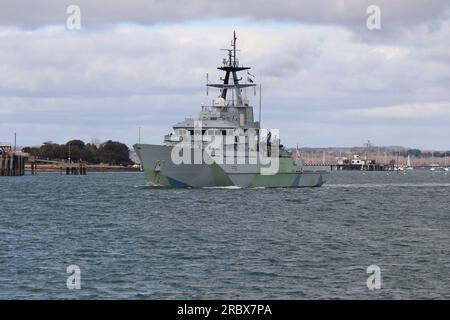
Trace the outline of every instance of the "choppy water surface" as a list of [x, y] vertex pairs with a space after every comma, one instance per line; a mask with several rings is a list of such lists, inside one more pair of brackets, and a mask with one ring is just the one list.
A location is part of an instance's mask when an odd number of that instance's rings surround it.
[[[272, 299], [349, 298], [450, 298], [450, 175], [438, 174], [427, 171], [415, 171], [402, 174], [347, 172], [334, 172], [329, 183], [321, 188], [302, 189], [154, 189], [146, 187], [142, 173], [90, 173], [86, 176], [66, 176], [58, 174], [44, 174], [14, 178], [0, 177], [0, 298], [34, 299], [39, 298], [109, 298], [152, 299], [179, 298], [194, 299], [225, 298]], [[366, 268], [373, 263], [381, 268], [382, 290], [369, 291], [366, 285]], [[66, 286], [66, 267], [72, 263], [81, 267], [81, 290], [68, 290]]]

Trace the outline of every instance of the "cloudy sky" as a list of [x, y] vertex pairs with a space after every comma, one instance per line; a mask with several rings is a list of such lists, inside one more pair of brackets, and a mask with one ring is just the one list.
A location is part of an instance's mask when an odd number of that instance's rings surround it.
[[[263, 126], [270, 128], [279, 128], [284, 144], [317, 147], [363, 145], [369, 138], [375, 145], [401, 145], [410, 147], [450, 149], [450, 2], [446, 0], [283, 0], [217, 1], [213, 0], [169, 1], [130, 0], [126, 1], [64, 0], [1, 0], [0, 5], [0, 141], [11, 142], [16, 131], [19, 145], [36, 145], [49, 140], [61, 143], [73, 138], [106, 140], [115, 139], [131, 145], [137, 141], [140, 126], [143, 142], [160, 143], [173, 124], [189, 116], [197, 116], [201, 103], [208, 103], [214, 95], [205, 96], [205, 74], [209, 71], [211, 79], [219, 76], [216, 69], [224, 55], [219, 49], [229, 46], [233, 30], [237, 32], [241, 63], [249, 65], [263, 84]], [[67, 7], [76, 3], [81, 9], [81, 30], [71, 30], [66, 27]], [[368, 30], [366, 8], [373, 3], [381, 8], [381, 30]], [[255, 105], [258, 100], [251, 95]]]

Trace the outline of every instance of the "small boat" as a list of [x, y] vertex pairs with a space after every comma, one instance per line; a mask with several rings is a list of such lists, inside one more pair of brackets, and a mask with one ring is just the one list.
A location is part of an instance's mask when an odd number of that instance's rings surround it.
[[[449, 167], [447, 165], [447, 161], [446, 154], [445, 152], [444, 159], [444, 166], [442, 166], [438, 164], [431, 164], [431, 166], [430, 170], [433, 172], [446, 172], [450, 171]], [[434, 159], [434, 152], [432, 155], [433, 161]]]
[[406, 164], [405, 170], [414, 170], [414, 168], [411, 164], [411, 159], [409, 153], [408, 155], [407, 162], [407, 166]]
[[437, 166], [435, 166], [430, 169], [430, 170], [434, 172], [446, 172], [450, 171], [450, 169], [447, 167]]

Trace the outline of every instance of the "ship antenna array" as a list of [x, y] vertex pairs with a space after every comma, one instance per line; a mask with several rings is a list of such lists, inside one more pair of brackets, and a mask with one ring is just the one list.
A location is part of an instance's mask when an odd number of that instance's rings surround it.
[[[249, 67], [239, 66], [239, 61], [237, 58], [237, 39], [236, 34], [237, 33], [233, 32], [233, 37], [230, 48], [220, 50], [227, 51], [228, 57], [223, 60], [223, 65], [217, 68], [225, 72], [225, 78], [220, 77], [220, 80], [224, 83], [214, 84], [215, 83], [210, 84], [209, 81], [208, 74], [206, 79], [207, 83], [206, 86], [214, 87], [220, 89], [221, 91], [220, 97], [226, 100], [228, 92], [231, 96], [231, 105], [235, 107], [234, 99], [236, 93], [237, 101], [238, 101], [237, 106], [244, 106], [245, 102], [242, 98], [243, 89], [249, 87], [256, 86], [251, 80], [252, 84], [247, 83], [243, 84], [238, 82], [242, 80], [242, 77], [239, 78], [237, 75], [238, 72], [250, 69]], [[208, 96], [208, 88], [206, 93]]]
[[237, 39], [235, 31], [233, 31], [233, 44], [232, 44], [234, 51], [233, 57], [234, 59], [234, 66], [236, 66], [236, 41]]
[[236, 52], [241, 50], [236, 48], [236, 41], [237, 39], [235, 31], [233, 33], [233, 39], [231, 43], [231, 49], [228, 48], [224, 49], [220, 49], [220, 50], [229, 52], [228, 53], [229, 61], [228, 60], [229, 66], [236, 66]]

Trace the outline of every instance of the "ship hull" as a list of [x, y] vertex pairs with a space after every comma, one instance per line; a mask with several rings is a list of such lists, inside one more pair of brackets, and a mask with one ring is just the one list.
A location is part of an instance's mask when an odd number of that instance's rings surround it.
[[134, 148], [139, 158], [149, 184], [151, 186], [180, 188], [193, 187], [229, 187], [233, 186], [245, 188], [248, 187], [319, 187], [327, 181], [331, 170], [329, 166], [302, 166], [300, 169], [292, 164], [292, 159], [288, 158], [280, 158], [279, 170], [276, 174], [268, 175], [261, 174], [259, 166], [255, 164], [221, 165], [214, 162], [211, 164], [176, 164], [172, 162], [171, 157], [172, 147], [160, 145], [140, 144], [135, 144]]

